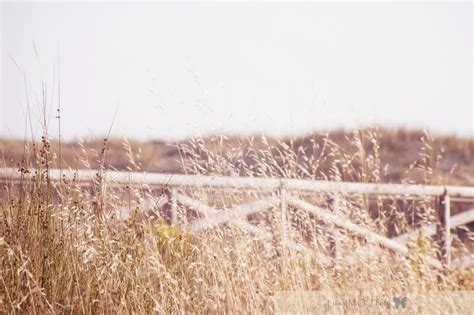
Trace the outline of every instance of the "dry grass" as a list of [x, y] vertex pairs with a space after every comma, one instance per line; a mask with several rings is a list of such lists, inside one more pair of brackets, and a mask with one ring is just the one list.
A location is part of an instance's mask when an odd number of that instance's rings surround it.
[[[408, 178], [421, 182], [425, 174], [415, 166], [421, 162], [420, 152], [425, 144], [429, 145], [433, 154], [442, 153], [436, 173], [447, 183], [462, 185], [474, 185], [474, 138], [457, 138], [452, 136], [428, 137], [424, 132], [399, 129], [363, 129], [356, 132], [336, 131], [310, 134], [304, 137], [283, 139], [266, 138], [265, 143], [260, 136], [250, 137], [209, 137], [198, 140], [210, 151], [225, 156], [235, 154], [236, 150], [241, 149], [246, 163], [251, 167], [255, 162], [248, 156], [247, 151], [270, 150], [273, 156], [277, 157], [278, 153], [275, 147], [283, 143], [294, 148], [302, 148], [305, 152], [297, 152], [301, 158], [304, 155], [314, 158], [321, 154], [325, 155], [328, 148], [327, 143], [337, 144], [338, 148], [348, 156], [358, 154], [361, 148], [365, 150], [372, 150], [374, 138], [379, 146], [377, 156], [380, 169], [379, 179], [384, 182], [400, 182]], [[52, 166], [57, 168], [60, 162], [74, 168], [84, 167], [84, 160], [92, 169], [98, 169], [100, 163], [105, 163], [106, 168], [126, 170], [131, 168], [130, 157], [143, 169], [155, 172], [176, 173], [183, 172], [181, 157], [178, 148], [189, 145], [188, 139], [177, 143], [168, 143], [161, 141], [140, 142], [131, 140], [125, 142], [120, 139], [108, 139], [107, 143], [108, 155], [105, 161], [100, 162], [98, 158], [103, 147], [103, 139], [94, 139], [86, 141], [73, 141], [61, 144], [61, 159], [54, 159]], [[25, 146], [29, 142], [21, 140], [0, 139], [0, 155], [7, 166], [16, 166], [25, 159]], [[307, 178], [322, 178], [331, 170], [333, 160], [327, 155], [325, 161], [318, 164], [318, 172], [302, 175]], [[57, 141], [50, 140], [52, 154], [59, 155], [59, 145]], [[196, 160], [203, 161], [207, 159], [206, 152], [193, 152]], [[347, 180], [358, 180], [354, 173], [343, 174]], [[353, 161], [354, 166], [360, 174], [357, 161]], [[355, 139], [359, 139], [358, 145], [354, 145]], [[281, 159], [277, 158], [276, 163], [281, 164]], [[300, 163], [308, 163], [300, 159]]]
[[[425, 263], [421, 255], [436, 255], [437, 247], [433, 239], [421, 238], [411, 241], [409, 258], [403, 258], [389, 253], [375, 257], [363, 257], [351, 262], [343, 263], [338, 273], [318, 259], [300, 252], [282, 248], [280, 241], [278, 208], [249, 217], [252, 222], [275, 233], [274, 241], [258, 239], [230, 225], [192, 235], [165, 224], [166, 216], [151, 220], [137, 212], [122, 222], [109, 216], [122, 206], [144, 210], [147, 196], [155, 192], [151, 188], [130, 186], [119, 189], [107, 186], [106, 171], [114, 157], [112, 141], [105, 141], [92, 157], [86, 148], [77, 148], [72, 155], [73, 167], [99, 167], [97, 178], [88, 188], [78, 186], [75, 182], [51, 183], [48, 178], [48, 170], [62, 158], [64, 167], [67, 161], [56, 154], [47, 138], [37, 145], [22, 147], [20, 167], [24, 173], [36, 167], [40, 172], [18, 184], [4, 183], [0, 195], [0, 313], [184, 313], [273, 313], [272, 295], [279, 290], [333, 290], [343, 288], [360, 291], [371, 289], [384, 294], [401, 294], [409, 290], [474, 289], [473, 272], [456, 270], [446, 273], [438, 272]], [[230, 139], [219, 137], [192, 140], [179, 144], [176, 149], [180, 171], [191, 174], [327, 179], [337, 181], [383, 182], [390, 173], [383, 160], [389, 145], [376, 129], [357, 130], [340, 142], [330, 137], [277, 140], [263, 137]], [[354, 222], [385, 235], [396, 235], [407, 231], [418, 225], [436, 222], [433, 199], [395, 201], [385, 196], [370, 200], [365, 196], [339, 196], [343, 205], [340, 210]], [[446, 180], [439, 168], [443, 168], [441, 152], [429, 135], [419, 134], [419, 154], [399, 175], [398, 181], [409, 182], [440, 183]], [[288, 213], [292, 239], [313, 248], [318, 253], [327, 254], [333, 227], [298, 209], [290, 208]], [[204, 202], [225, 209], [242, 202], [259, 198], [272, 192], [227, 191], [213, 192], [204, 189], [190, 193]], [[123, 167], [133, 170], [148, 169], [149, 161], [142, 159], [134, 144], [124, 143], [127, 160]], [[346, 233], [342, 233], [342, 256], [347, 257], [366, 245], [364, 241]], [[472, 234], [467, 228], [454, 239], [455, 256], [465, 253], [472, 244]], [[472, 162], [472, 142], [447, 150], [456, 152], [456, 163], [464, 163], [459, 154]], [[330, 196], [300, 196], [322, 206]], [[397, 164], [398, 154], [391, 158], [399, 169], [406, 165], [405, 160]], [[388, 142], [397, 147], [389, 152], [398, 152], [403, 144], [398, 141]], [[12, 150], [3, 144], [3, 150], [6, 154]]]

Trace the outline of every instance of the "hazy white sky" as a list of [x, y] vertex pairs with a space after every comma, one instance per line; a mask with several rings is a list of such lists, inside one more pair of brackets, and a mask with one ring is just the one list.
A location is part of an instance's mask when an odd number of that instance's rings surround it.
[[117, 108], [117, 114], [112, 131], [114, 135], [143, 139], [150, 138], [176, 139], [190, 135], [214, 132], [237, 133], [265, 132], [278, 135], [303, 133], [312, 130], [340, 127], [349, 128], [376, 122], [381, 125], [426, 128], [439, 132], [474, 136], [473, 83], [473, 9], [471, 3], [443, 3], [299, 4], [249, 4], [131, 3], [127, 4], [71, 3], [3, 3], [1, 7], [1, 137], [23, 137], [28, 124], [25, 85], [19, 67], [26, 74], [34, 133], [40, 136], [41, 80], [45, 82], [50, 133], [57, 136], [57, 121], [54, 117], [57, 104], [57, 64], [59, 51], [62, 114], [61, 131], [64, 138], [102, 136], [107, 133]]

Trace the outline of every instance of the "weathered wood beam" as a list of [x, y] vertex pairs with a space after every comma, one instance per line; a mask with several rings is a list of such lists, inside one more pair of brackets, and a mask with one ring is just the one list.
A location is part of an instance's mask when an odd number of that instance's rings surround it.
[[451, 246], [450, 217], [451, 219], [450, 210], [450, 197], [446, 192], [440, 196], [438, 207], [438, 213], [439, 223], [436, 227], [436, 237], [440, 248], [439, 255], [439, 259], [444, 263], [447, 268], [450, 268], [451, 262]]
[[[406, 243], [410, 238], [415, 239], [420, 234], [425, 237], [429, 237], [436, 234], [436, 224], [429, 224], [431, 225], [426, 225], [412, 231], [405, 233], [393, 238], [392, 239], [400, 243]], [[474, 209], [470, 209], [470, 210], [451, 216], [450, 221], [450, 228], [452, 229], [458, 226], [466, 224], [474, 221]]]
[[[397, 253], [404, 255], [408, 255], [408, 247], [388, 238], [382, 236], [358, 225], [351, 222], [347, 219], [333, 214], [326, 210], [306, 202], [293, 197], [289, 197], [288, 200], [289, 205], [305, 210], [319, 217], [325, 221], [350, 231], [363, 237], [369, 242], [380, 245]], [[440, 269], [442, 268], [441, 263], [438, 261], [429, 257], [422, 258], [435, 268]]]
[[[201, 212], [208, 216], [215, 215], [222, 212], [203, 203], [199, 201], [182, 194], [178, 194], [177, 198], [178, 202], [186, 206]], [[266, 239], [270, 239], [274, 236], [272, 233], [259, 228], [256, 226], [243, 219], [238, 219], [228, 222], [238, 227], [255, 235], [256, 237]]]
[[[314, 191], [324, 191], [350, 193], [379, 194], [396, 195], [424, 195], [437, 196], [442, 195], [445, 191], [452, 197], [465, 197], [474, 198], [474, 187], [431, 185], [391, 184], [367, 183], [336, 182], [330, 181], [311, 180], [276, 178], [257, 178], [235, 177], [211, 176], [154, 173], [138, 172], [130, 172], [106, 171], [106, 179], [113, 183], [158, 185], [181, 186], [208, 187], [262, 189], [276, 190], [283, 185], [289, 190]], [[61, 180], [61, 174], [70, 181], [76, 172], [76, 182], [86, 181], [90, 181], [95, 178], [97, 171], [93, 170], [67, 170], [51, 169], [49, 172], [49, 179], [56, 181]], [[4, 168], [0, 170], [0, 180], [20, 180], [22, 177], [16, 168]], [[25, 177], [30, 177], [31, 173], [25, 175]]]
[[265, 210], [274, 206], [278, 205], [279, 200], [274, 197], [270, 197], [251, 202], [246, 204], [240, 205], [233, 208], [225, 211], [221, 211], [208, 217], [194, 222], [190, 227], [190, 231], [195, 232], [199, 231], [199, 230], [211, 228], [221, 224], [229, 222], [244, 217], [253, 213], [259, 212]]

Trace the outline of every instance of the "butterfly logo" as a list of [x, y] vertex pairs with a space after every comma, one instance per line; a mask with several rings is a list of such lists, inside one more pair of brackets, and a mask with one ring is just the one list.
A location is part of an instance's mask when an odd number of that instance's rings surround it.
[[394, 297], [393, 299], [396, 310], [397, 309], [405, 308], [406, 307], [406, 303], [408, 299], [407, 300], [407, 296], [406, 296], [402, 298], [398, 297]]

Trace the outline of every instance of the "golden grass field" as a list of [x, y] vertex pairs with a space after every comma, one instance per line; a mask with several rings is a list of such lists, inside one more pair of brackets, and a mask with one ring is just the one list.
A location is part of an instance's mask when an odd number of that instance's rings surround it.
[[[25, 172], [36, 168], [39, 173], [18, 183], [0, 183], [0, 313], [7, 313], [223, 313], [274, 313], [273, 295], [280, 290], [350, 290], [360, 292], [370, 290], [382, 296], [402, 295], [409, 290], [474, 290], [474, 276], [471, 268], [440, 271], [432, 268], [421, 258], [425, 255], [435, 256], [439, 249], [434, 239], [421, 236], [409, 242], [409, 255], [405, 258], [389, 253], [375, 257], [365, 257], [343, 264], [338, 272], [314, 257], [281, 248], [278, 242], [278, 208], [248, 219], [275, 230], [275, 241], [261, 240], [228, 224], [197, 234], [186, 233], [166, 224], [162, 218], [149, 219], [140, 212], [149, 194], [160, 194], [156, 190], [131, 185], [118, 188], [103, 188], [108, 169], [229, 176], [300, 178], [358, 182], [474, 185], [474, 138], [433, 137], [424, 132], [370, 128], [347, 132], [339, 131], [326, 134], [312, 134], [302, 138], [286, 139], [214, 136], [203, 139], [197, 138], [170, 144], [159, 141], [141, 142], [115, 139], [62, 143], [44, 138], [40, 141], [0, 139], [0, 167], [13, 166]], [[398, 201], [382, 196], [372, 199], [361, 196], [344, 196], [344, 214], [353, 222], [385, 236], [395, 236], [421, 225], [436, 222], [435, 200], [428, 198]], [[327, 253], [332, 227], [297, 208], [288, 210], [293, 229], [290, 237], [321, 253]], [[208, 204], [225, 208], [247, 200], [261, 198], [265, 193], [244, 191], [215, 193], [203, 190], [188, 192]], [[87, 188], [72, 182], [53, 183], [47, 178], [49, 168], [98, 169], [97, 180]], [[453, 232], [453, 257], [472, 252], [474, 238], [471, 226], [463, 226]], [[343, 232], [341, 257], [347, 257], [367, 244], [361, 239]], [[124, 221], [110, 220], [105, 215], [123, 206], [138, 210]], [[472, 208], [472, 204], [459, 203], [453, 209], [453, 214]], [[321, 203], [321, 196], [306, 196], [315, 203]]]

